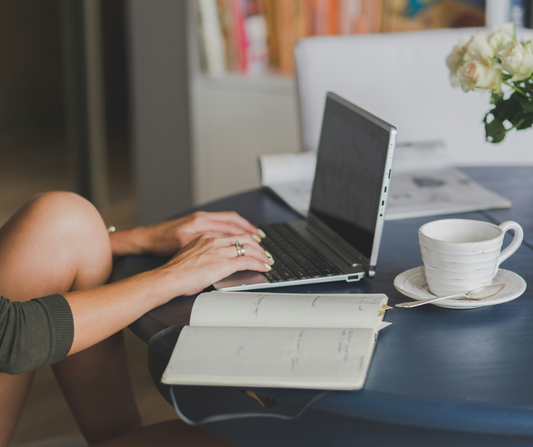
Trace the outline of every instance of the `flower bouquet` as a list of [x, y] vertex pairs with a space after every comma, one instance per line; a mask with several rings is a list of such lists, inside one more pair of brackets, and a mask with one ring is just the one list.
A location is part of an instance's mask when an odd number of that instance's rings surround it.
[[450, 82], [455, 87], [460, 87], [466, 92], [471, 90], [484, 92], [491, 91], [491, 102], [494, 106], [484, 117], [486, 140], [493, 143], [500, 143], [505, 137], [506, 133], [514, 129], [521, 130], [533, 127], [533, 50], [532, 41], [522, 42], [517, 40], [514, 24], [508, 23], [496, 29], [487, 37], [480, 30], [472, 36], [463, 35], [448, 57], [446, 62], [450, 70]]

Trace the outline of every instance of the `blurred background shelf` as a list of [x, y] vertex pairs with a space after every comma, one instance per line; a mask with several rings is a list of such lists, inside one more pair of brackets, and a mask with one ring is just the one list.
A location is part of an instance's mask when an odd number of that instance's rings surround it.
[[[190, 138], [193, 174], [191, 199], [194, 204], [202, 203], [260, 185], [256, 158], [262, 153], [292, 152], [300, 150], [299, 128], [296, 87], [292, 67], [284, 68], [279, 55], [292, 53], [292, 48], [299, 38], [307, 35], [406, 31], [429, 28], [485, 26], [485, 18], [490, 27], [513, 19], [521, 25], [531, 25], [531, 0], [511, 0], [463, 1], [449, 0], [424, 2], [404, 0], [308, 0], [282, 0], [275, 2], [264, 0], [241, 1], [240, 15], [264, 16], [266, 41], [258, 48], [268, 47], [263, 74], [248, 74], [237, 64], [228, 60], [228, 54], [243, 54], [246, 50], [233, 47], [247, 44], [246, 39], [239, 43], [239, 36], [228, 39], [237, 32], [230, 28], [244, 19], [233, 9], [233, 19], [227, 17], [228, 4], [232, 4], [233, 0], [189, 0], [187, 4], [188, 26], [186, 33], [189, 70], [191, 134]], [[376, 21], [376, 14], [381, 14], [380, 20]], [[372, 17], [363, 20], [365, 13]], [[206, 75], [215, 72], [216, 76]]]

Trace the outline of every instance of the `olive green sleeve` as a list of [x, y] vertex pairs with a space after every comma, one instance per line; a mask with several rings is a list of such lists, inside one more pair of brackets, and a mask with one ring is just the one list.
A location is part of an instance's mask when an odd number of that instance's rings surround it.
[[66, 357], [72, 345], [74, 334], [74, 325], [72, 313], [68, 302], [63, 296], [55, 294], [25, 302], [13, 302], [0, 296], [0, 372], [11, 374], [18, 374], [35, 370], [47, 365], [55, 363]]

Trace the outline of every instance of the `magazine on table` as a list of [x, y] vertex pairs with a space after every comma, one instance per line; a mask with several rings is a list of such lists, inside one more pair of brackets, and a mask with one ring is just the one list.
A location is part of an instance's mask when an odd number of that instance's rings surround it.
[[[509, 208], [512, 204], [508, 199], [483, 187], [463, 172], [449, 165], [446, 156], [445, 144], [441, 140], [424, 142], [397, 144], [385, 219], [392, 220], [467, 212], [490, 209]], [[268, 154], [260, 156], [259, 160], [261, 183], [299, 213], [306, 216], [309, 208], [316, 161], [316, 152], [301, 152], [297, 153]]]

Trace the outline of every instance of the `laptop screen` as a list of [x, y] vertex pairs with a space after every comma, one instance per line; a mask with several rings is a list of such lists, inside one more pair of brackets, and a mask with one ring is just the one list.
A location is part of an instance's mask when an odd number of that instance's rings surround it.
[[325, 109], [317, 158], [317, 165], [311, 199], [310, 212], [339, 236], [355, 248], [366, 258], [371, 257], [382, 192], [390, 135], [388, 130], [338, 101], [328, 93]]

